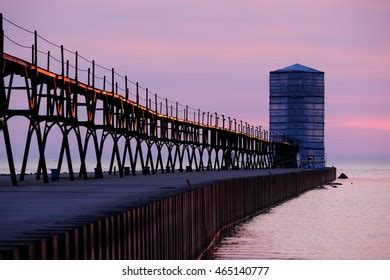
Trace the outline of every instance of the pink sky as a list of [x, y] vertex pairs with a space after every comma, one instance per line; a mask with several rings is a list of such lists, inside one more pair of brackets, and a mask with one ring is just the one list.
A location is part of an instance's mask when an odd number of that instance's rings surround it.
[[36, 29], [43, 35], [108, 67], [115, 67], [118, 72], [125, 73], [163, 96], [207, 111], [218, 112], [268, 127], [268, 85], [269, 71], [298, 63], [324, 71], [326, 75], [326, 146], [328, 159], [350, 156], [390, 158], [390, 1], [384, 0], [361, 1], [344, 0], [312, 1], [307, 0], [285, 1], [278, 0], [240, 1], [216, 0], [211, 1], [177, 0], [151, 1], [101, 1], [3, 0], [1, 5], [4, 16], [30, 29]]

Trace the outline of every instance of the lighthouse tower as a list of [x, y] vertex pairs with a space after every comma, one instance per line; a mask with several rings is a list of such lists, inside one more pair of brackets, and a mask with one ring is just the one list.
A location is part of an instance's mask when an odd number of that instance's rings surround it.
[[270, 72], [270, 134], [286, 135], [298, 141], [299, 147], [299, 166], [306, 167], [321, 168], [325, 167], [324, 127], [324, 72], [298, 64], [294, 64], [285, 68]]

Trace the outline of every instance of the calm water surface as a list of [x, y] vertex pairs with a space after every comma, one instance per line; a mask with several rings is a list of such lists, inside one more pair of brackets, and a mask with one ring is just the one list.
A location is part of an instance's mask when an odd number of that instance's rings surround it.
[[390, 259], [390, 163], [370, 162], [361, 163], [351, 162], [340, 162], [334, 164], [338, 169], [338, 174], [343, 171], [351, 178], [347, 180], [338, 180], [342, 185], [335, 188], [328, 186], [324, 189], [315, 189], [285, 203], [270, 209], [269, 213], [260, 214], [243, 223], [236, 226], [225, 232], [210, 253], [211, 258], [218, 259]]

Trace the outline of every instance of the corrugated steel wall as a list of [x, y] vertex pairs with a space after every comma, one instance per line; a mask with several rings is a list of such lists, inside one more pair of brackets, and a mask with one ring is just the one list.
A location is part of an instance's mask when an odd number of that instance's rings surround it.
[[44, 231], [36, 236], [26, 236], [26, 240], [17, 244], [8, 244], [9, 248], [1, 248], [0, 253], [0, 259], [191, 259], [198, 258], [220, 230], [233, 223], [255, 213], [299, 194], [320, 184], [334, 180], [336, 176], [336, 168], [306, 171], [277, 175], [235, 179], [215, 182], [211, 185], [201, 187], [125, 211], [98, 218], [90, 218], [94, 221], [80, 220], [79, 225], [71, 225], [61, 231]]

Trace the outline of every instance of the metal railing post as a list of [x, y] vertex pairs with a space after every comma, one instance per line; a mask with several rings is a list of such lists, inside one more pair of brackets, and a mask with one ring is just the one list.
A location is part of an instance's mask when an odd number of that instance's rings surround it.
[[157, 98], [157, 94], [154, 94], [155, 100], [155, 112], [157, 115], [158, 111]]
[[92, 86], [94, 90], [95, 88], [95, 62], [96, 61], [92, 60]]
[[146, 104], [146, 109], [150, 109], [149, 108], [148, 104], [149, 98], [148, 88], [144, 89], [146, 90], [146, 96], [145, 100]]
[[166, 108], [166, 115], [168, 118], [169, 115], [168, 104], [168, 100], [169, 99], [165, 98]]
[[[61, 46], [61, 74], [63, 78], [65, 73], [64, 64], [64, 49], [62, 44]], [[36, 45], [35, 44], [35, 49], [37, 49]], [[33, 62], [36, 63], [36, 62], [37, 61]]]
[[136, 101], [137, 107], [139, 104], [139, 84], [140, 83], [136, 82]]
[[129, 99], [129, 95], [128, 84], [128, 80], [126, 75], [125, 78], [125, 97], [127, 102]]
[[[3, 66], [3, 61], [4, 45], [4, 38], [3, 21], [3, 16], [1, 12], [0, 14], [0, 67], [2, 68]], [[2, 71], [2, 69], [0, 70]]]
[[112, 82], [111, 80], [112, 84], [112, 93], [116, 92], [114, 91], [115, 89], [114, 88], [115, 84], [114, 77], [114, 68], [111, 69], [112, 78]]
[[35, 47], [34, 54], [34, 65], [36, 66], [38, 65], [37, 58], [38, 54], [37, 56], [38, 52], [37, 39], [37, 31], [34, 31], [34, 43]]
[[77, 83], [78, 80], [78, 53], [76, 50], [75, 55], [75, 79]]
[[50, 71], [50, 58], [51, 54], [50, 56], [50, 51], [48, 51], [47, 56], [47, 70]]

